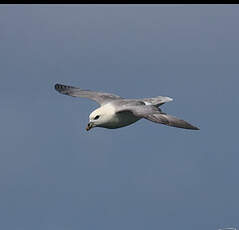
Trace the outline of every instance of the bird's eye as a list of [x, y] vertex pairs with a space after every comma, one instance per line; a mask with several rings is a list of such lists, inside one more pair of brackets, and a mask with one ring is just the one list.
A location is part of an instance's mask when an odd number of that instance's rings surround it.
[[96, 116], [95, 116], [94, 120], [100, 119], [98, 118], [101, 116], [98, 115]]

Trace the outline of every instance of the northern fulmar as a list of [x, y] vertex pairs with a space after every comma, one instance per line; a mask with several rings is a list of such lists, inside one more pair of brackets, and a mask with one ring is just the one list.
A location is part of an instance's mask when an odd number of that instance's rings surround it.
[[100, 106], [89, 115], [89, 122], [86, 128], [87, 131], [95, 127], [101, 127], [110, 129], [114, 129], [123, 127], [134, 123], [142, 118], [144, 118], [153, 122], [184, 129], [199, 130], [199, 128], [190, 124], [183, 120], [170, 115], [163, 112], [159, 107], [165, 103], [173, 100], [172, 98], [164, 96], [152, 97], [153, 98], [132, 99], [128, 99], [120, 97], [120, 96], [108, 93], [91, 91], [92, 90], [83, 90], [79, 88], [64, 85], [60, 84], [55, 84], [55, 89], [62, 94], [65, 94], [74, 97], [83, 97], [88, 98], [97, 102]]

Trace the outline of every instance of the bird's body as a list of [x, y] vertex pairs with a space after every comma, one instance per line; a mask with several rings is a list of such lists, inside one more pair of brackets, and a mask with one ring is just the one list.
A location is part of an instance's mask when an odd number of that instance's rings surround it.
[[[98, 125], [98, 127], [101, 127], [111, 129], [119, 128], [130, 125], [130, 124], [134, 123], [140, 119], [142, 118], [140, 118], [135, 116], [131, 113], [115, 113], [116, 111], [115, 104], [114, 102], [110, 102], [106, 104], [93, 111], [92, 118], [94, 118], [96, 114], [101, 114], [102, 119], [101, 120], [101, 124]], [[94, 119], [89, 119], [92, 120]]]
[[87, 131], [94, 127], [101, 127], [111, 129], [120, 128], [134, 123], [140, 119], [144, 118], [148, 120], [166, 125], [180, 128], [197, 130], [200, 129], [190, 124], [185, 121], [172, 116], [162, 112], [159, 106], [167, 102], [172, 101], [172, 99], [168, 97], [159, 96], [154, 98], [132, 99], [125, 99], [113, 94], [90, 91], [91, 90], [83, 90], [70, 86], [56, 84], [55, 88], [58, 92], [75, 97], [85, 97], [93, 100], [100, 104], [101, 106], [92, 112], [89, 117], [89, 121], [88, 125], [86, 129]]

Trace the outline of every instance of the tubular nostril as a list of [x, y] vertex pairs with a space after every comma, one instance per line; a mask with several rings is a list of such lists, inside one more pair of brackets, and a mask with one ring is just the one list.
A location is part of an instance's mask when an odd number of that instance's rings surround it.
[[92, 127], [93, 129], [93, 125], [90, 121], [87, 125], [86, 130], [89, 131]]

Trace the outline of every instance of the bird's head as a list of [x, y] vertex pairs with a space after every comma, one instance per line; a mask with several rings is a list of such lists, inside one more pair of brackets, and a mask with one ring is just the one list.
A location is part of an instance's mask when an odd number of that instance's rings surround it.
[[104, 125], [108, 123], [112, 119], [112, 115], [110, 110], [104, 107], [100, 107], [92, 112], [89, 116], [89, 122], [86, 128], [87, 132], [88, 131], [92, 128], [97, 127], [104, 127]]

